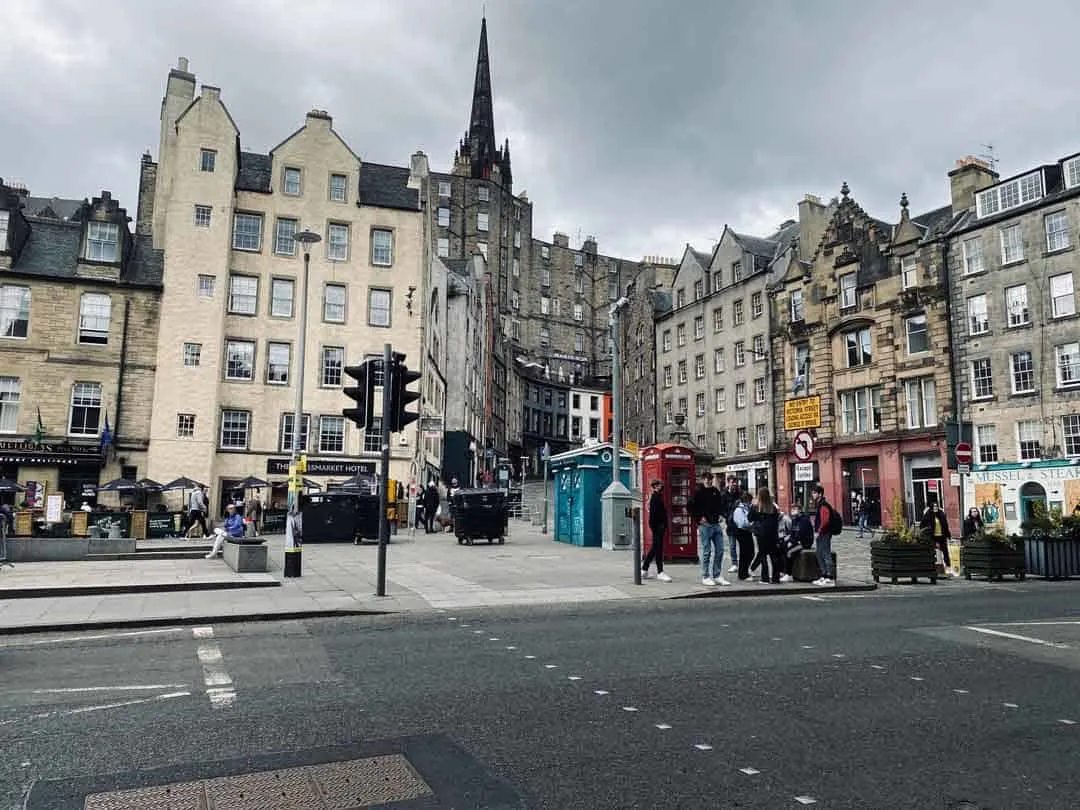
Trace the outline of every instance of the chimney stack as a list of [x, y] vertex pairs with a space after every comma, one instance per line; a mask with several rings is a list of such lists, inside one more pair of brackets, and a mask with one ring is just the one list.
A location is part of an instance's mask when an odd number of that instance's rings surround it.
[[827, 209], [818, 196], [807, 193], [798, 205], [800, 235], [799, 233], [799, 258], [804, 261], [809, 261], [824, 235], [827, 224]]
[[999, 176], [986, 161], [969, 155], [956, 161], [955, 167], [949, 174], [952, 210], [954, 215], [962, 211], [974, 207], [976, 193], [998, 182]]

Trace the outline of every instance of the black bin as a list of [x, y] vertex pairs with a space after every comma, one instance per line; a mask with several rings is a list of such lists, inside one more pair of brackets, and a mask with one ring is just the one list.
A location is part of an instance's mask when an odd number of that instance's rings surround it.
[[469, 489], [456, 492], [451, 501], [453, 512], [455, 534], [460, 544], [465, 543], [471, 544], [476, 539], [487, 539], [489, 543], [497, 540], [501, 545], [504, 541], [508, 522], [508, 511], [505, 491], [497, 489]]
[[[364, 536], [365, 524], [372, 522], [365, 519], [367, 512], [375, 516], [375, 526], [371, 530], [371, 537], [377, 537], [378, 498], [354, 492], [340, 491], [330, 491], [308, 495], [302, 505], [302, 514], [305, 544], [315, 542], [351, 542], [359, 535]], [[374, 505], [369, 504], [373, 499]]]

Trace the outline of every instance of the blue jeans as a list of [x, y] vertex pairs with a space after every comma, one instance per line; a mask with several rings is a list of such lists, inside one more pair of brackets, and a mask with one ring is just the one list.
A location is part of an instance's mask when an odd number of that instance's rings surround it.
[[827, 579], [834, 579], [834, 574], [832, 567], [832, 554], [831, 547], [832, 535], [820, 534], [816, 541], [816, 553], [817, 559], [822, 576]]
[[704, 523], [698, 526], [698, 553], [701, 566], [702, 579], [715, 579], [721, 575], [724, 552], [723, 541], [723, 531], [719, 524]]
[[858, 517], [858, 521], [859, 537], [862, 537], [863, 533], [868, 530], [868, 515], [865, 511], [860, 513]]

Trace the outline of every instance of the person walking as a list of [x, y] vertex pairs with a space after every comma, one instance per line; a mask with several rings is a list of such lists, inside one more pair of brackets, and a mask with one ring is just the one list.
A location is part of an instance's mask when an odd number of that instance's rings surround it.
[[973, 506], [969, 510], [962, 527], [962, 540], [966, 541], [970, 538], [981, 533], [985, 530], [984, 522], [978, 508]]
[[835, 585], [835, 581], [832, 560], [832, 539], [843, 527], [842, 519], [825, 497], [824, 488], [819, 484], [812, 487], [811, 496], [813, 506], [814, 540], [819, 568], [821, 575], [813, 584], [821, 586]]
[[858, 532], [857, 537], [861, 539], [868, 530], [869, 510], [869, 506], [865, 499], [861, 493], [856, 493], [854, 499], [854, 512], [853, 517], [855, 518], [858, 528]]
[[737, 528], [733, 522], [733, 517], [736, 507], [742, 502], [741, 493], [737, 478], [733, 475], [729, 475], [727, 479], [727, 486], [722, 493], [721, 506], [721, 514], [725, 522], [725, 531], [729, 542], [731, 554], [731, 565], [728, 573], [738, 573], [739, 546], [737, 538]]
[[700, 484], [692, 500], [691, 516], [697, 526], [699, 559], [701, 567], [702, 584], [708, 586], [720, 585], [725, 586], [731, 584], [722, 577], [724, 549], [724, 529], [721, 523], [721, 493], [714, 485], [714, 476], [710, 471], [703, 475]]
[[781, 515], [775, 504], [768, 488], [764, 487], [758, 489], [756, 500], [750, 505], [749, 516], [752, 534], [757, 543], [757, 554], [750, 569], [755, 570], [759, 564], [761, 568], [761, 583], [780, 584], [783, 571], [783, 556], [780, 550], [780, 531]]
[[668, 527], [667, 512], [663, 497], [663, 483], [659, 480], [653, 480], [651, 484], [651, 493], [648, 505], [648, 523], [652, 537], [650, 550], [642, 562], [642, 579], [648, 578], [650, 564], [655, 562], [657, 571], [656, 579], [662, 582], [671, 582], [672, 578], [663, 571], [663, 546]]
[[244, 506], [244, 514], [245, 534], [248, 536], [258, 536], [261, 525], [262, 509], [262, 504], [258, 488], [256, 489], [250, 498], [245, 501]]
[[210, 533], [207, 527], [206, 514], [207, 516], [207, 500], [205, 488], [195, 487], [189, 497], [189, 511], [188, 515], [189, 535], [192, 528], [197, 524], [201, 527], [203, 537], [208, 537]]
[[949, 550], [949, 542], [951, 535], [946, 514], [940, 507], [935, 498], [931, 497], [928, 501], [927, 507], [920, 521], [920, 526], [927, 536], [932, 538], [935, 547], [941, 551], [943, 561], [947, 576], [952, 577], [958, 576], [951, 566]]
[[423, 496], [423, 503], [425, 527], [425, 532], [429, 534], [435, 532], [435, 524], [440, 502], [440, 497], [437, 485], [434, 480], [430, 480]]

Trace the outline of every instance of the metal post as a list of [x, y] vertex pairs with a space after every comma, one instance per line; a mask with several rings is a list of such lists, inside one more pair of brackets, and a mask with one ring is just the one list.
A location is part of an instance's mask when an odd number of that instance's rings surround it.
[[632, 520], [633, 524], [632, 531], [632, 554], [634, 570], [634, 581], [635, 585], [642, 585], [642, 571], [641, 564], [642, 560], [641, 531], [640, 521], [641, 517], [641, 507], [632, 507], [628, 509], [628, 515]]
[[[287, 505], [291, 524], [293, 518], [299, 510], [299, 501], [300, 475], [297, 469], [300, 451], [302, 431], [305, 366], [310, 257], [310, 241], [302, 240], [304, 251], [298, 323], [297, 358], [297, 374], [295, 382], [295, 400], [293, 433], [289, 467], [290, 478], [287, 499]], [[300, 577], [302, 573], [302, 543], [297, 543], [291, 528], [286, 534], [286, 543], [284, 559], [284, 577]]]
[[549, 451], [549, 447], [546, 442], [542, 451], [543, 457], [543, 483], [544, 495], [542, 519], [542, 533], [546, 534], [548, 530], [549, 497], [548, 478], [549, 466], [548, 468]]
[[387, 516], [388, 502], [388, 489], [390, 473], [390, 428], [391, 394], [395, 371], [393, 367], [392, 346], [388, 343], [384, 345], [383, 366], [383, 397], [381, 423], [381, 478], [379, 490], [379, 531], [377, 569], [377, 596], [382, 597], [386, 596], [386, 559], [390, 528]]
[[612, 434], [610, 438], [612, 446], [612, 482], [620, 482], [621, 454], [621, 419], [622, 403], [620, 357], [620, 308], [617, 304], [613, 309], [612, 326], [612, 385], [613, 401]]

